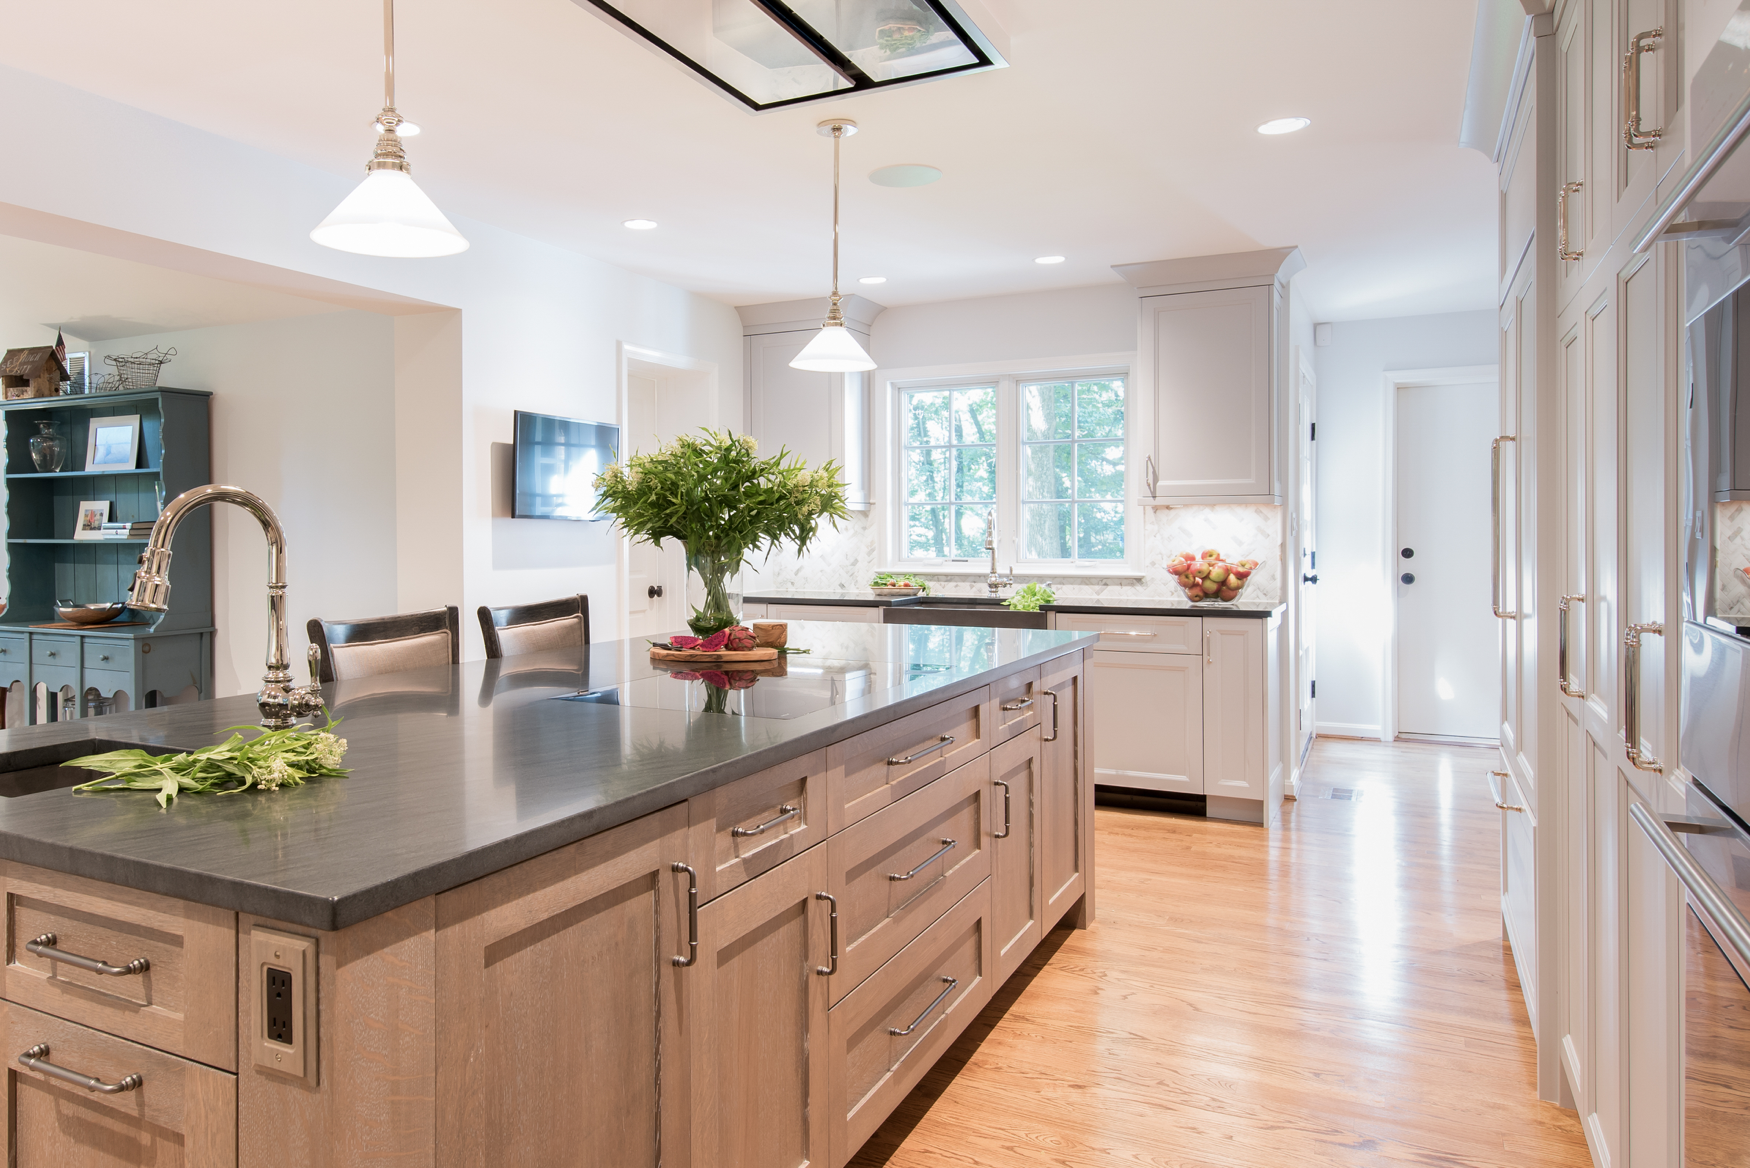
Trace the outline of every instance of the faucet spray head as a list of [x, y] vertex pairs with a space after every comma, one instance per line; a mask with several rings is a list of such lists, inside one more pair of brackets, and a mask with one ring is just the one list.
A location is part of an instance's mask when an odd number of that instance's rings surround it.
[[150, 545], [141, 554], [129, 595], [128, 605], [135, 610], [160, 613], [167, 612], [170, 583], [168, 579], [171, 551], [167, 548]]

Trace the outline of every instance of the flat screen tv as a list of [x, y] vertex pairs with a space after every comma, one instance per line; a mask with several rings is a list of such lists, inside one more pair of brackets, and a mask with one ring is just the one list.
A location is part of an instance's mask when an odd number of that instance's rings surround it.
[[606, 519], [592, 513], [598, 499], [593, 485], [595, 477], [615, 459], [619, 441], [619, 426], [515, 411], [513, 517], [579, 520]]

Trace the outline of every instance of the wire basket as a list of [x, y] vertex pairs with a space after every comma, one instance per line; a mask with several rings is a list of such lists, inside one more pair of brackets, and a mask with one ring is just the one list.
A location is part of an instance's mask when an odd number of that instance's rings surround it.
[[105, 363], [111, 365], [116, 372], [112, 375], [118, 382], [114, 386], [110, 385], [111, 377], [104, 378], [99, 387], [103, 391], [149, 389], [157, 387], [160, 369], [176, 355], [177, 350], [173, 347], [168, 350], [155, 349], [124, 355], [109, 355], [104, 358]]

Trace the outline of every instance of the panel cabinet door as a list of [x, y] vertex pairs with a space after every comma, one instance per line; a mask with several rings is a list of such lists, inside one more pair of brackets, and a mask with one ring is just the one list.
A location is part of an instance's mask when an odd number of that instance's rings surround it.
[[992, 803], [991, 918], [996, 948], [996, 975], [999, 984], [1016, 970], [1042, 937], [1042, 917], [1037, 866], [1038, 857], [1040, 774], [1040, 732], [1037, 727], [996, 747], [991, 752]]
[[699, 963], [687, 973], [688, 1014], [693, 1023], [692, 1068], [692, 1163], [724, 1168], [824, 1168], [828, 1161], [828, 978], [834, 961], [826, 848], [817, 846], [714, 900], [699, 911]]
[[1195, 794], [1204, 792], [1203, 659], [1201, 655], [1140, 653], [1096, 649], [1088, 654], [1089, 707], [1094, 711], [1090, 727], [1095, 782], [1103, 785]]
[[1257, 287], [1143, 297], [1144, 336], [1155, 394], [1157, 497], [1238, 501], [1281, 502], [1275, 455], [1275, 397], [1271, 352], [1273, 288]]
[[1266, 795], [1269, 744], [1266, 621], [1254, 619], [1204, 619], [1205, 647], [1203, 683], [1204, 792], [1211, 797], [1263, 800]]
[[1558, 245], [1564, 254], [1558, 256], [1557, 306], [1566, 306], [1597, 262], [1597, 253], [1609, 240], [1592, 241], [1598, 216], [1591, 212], [1592, 198], [1599, 184], [1589, 181], [1591, 154], [1591, 112], [1588, 85], [1591, 76], [1586, 4], [1574, 2], [1565, 9], [1556, 34], [1556, 172]]
[[687, 856], [687, 817], [684, 803], [585, 839], [437, 897], [437, 1165], [468, 1168], [483, 1164], [566, 1164], [595, 1168], [672, 1168], [689, 1163], [689, 1022], [682, 1000], [686, 979], [697, 971], [674, 963], [688, 958], [688, 877], [672, 867]]
[[1087, 772], [1086, 713], [1086, 679], [1080, 654], [1046, 667], [1041, 689], [1049, 704], [1043, 714], [1036, 866], [1041, 884], [1040, 902], [1044, 907], [1043, 928], [1048, 930], [1079, 900], [1086, 898], [1077, 922], [1080, 927], [1092, 923], [1092, 888], [1085, 875], [1091, 866], [1093, 851], [1093, 779]]
[[[831, 459], [839, 464], [847, 490], [847, 502], [855, 509], [866, 508], [869, 497], [867, 373], [823, 373], [794, 369], [789, 364], [817, 334], [816, 330], [747, 336], [745, 357], [750, 430], [767, 456], [784, 449], [815, 467]], [[859, 332], [856, 339], [867, 346], [868, 336]]]

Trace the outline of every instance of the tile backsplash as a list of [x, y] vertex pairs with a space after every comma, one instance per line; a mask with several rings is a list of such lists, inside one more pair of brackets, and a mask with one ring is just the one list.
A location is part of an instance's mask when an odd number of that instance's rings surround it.
[[[1284, 507], [1236, 504], [1145, 508], [1142, 515], [1143, 553], [1136, 568], [1144, 573], [1143, 579], [1082, 577], [1053, 582], [1054, 589], [1063, 597], [1123, 596], [1174, 597], [1182, 594], [1164, 566], [1175, 552], [1217, 549], [1230, 559], [1253, 558], [1262, 562], [1245, 596], [1247, 600], [1275, 601], [1283, 596]], [[879, 522], [873, 510], [854, 514], [835, 531], [828, 526], [800, 559], [786, 549], [744, 572], [744, 590], [751, 595], [764, 591], [835, 591], [864, 589], [879, 567]], [[950, 595], [984, 594], [982, 578], [925, 575], [935, 593]], [[1049, 579], [1048, 573], [1021, 579]]]
[[1715, 553], [1715, 614], [1723, 618], [1750, 618], [1750, 581], [1741, 570], [1750, 565], [1750, 502], [1731, 501], [1715, 503]]

